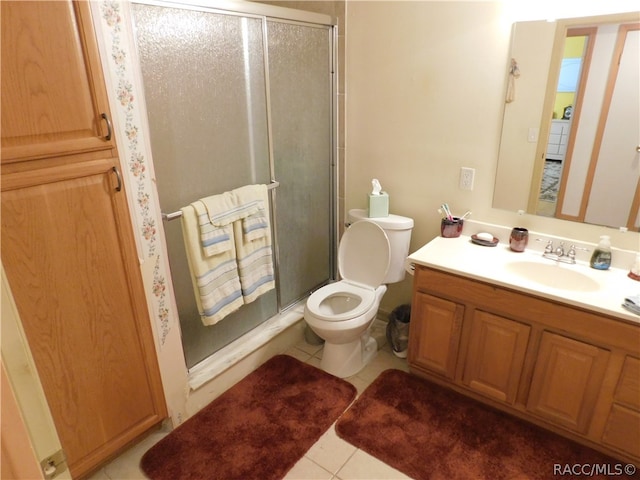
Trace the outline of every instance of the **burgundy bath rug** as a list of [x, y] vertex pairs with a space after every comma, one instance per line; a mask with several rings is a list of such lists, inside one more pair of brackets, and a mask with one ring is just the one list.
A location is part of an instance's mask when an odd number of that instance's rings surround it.
[[345, 381], [287, 355], [279, 355], [269, 360], [181, 425], [146, 452], [141, 461], [141, 467], [148, 477], [154, 480], [252, 480], [281, 479], [344, 411], [356, 396], [356, 387]]
[[[416, 480], [454, 480], [494, 480], [498, 479], [521, 480], [561, 478], [585, 478], [566, 474], [568, 468], [578, 465], [591, 465], [598, 468], [609, 468], [611, 472], [624, 468], [625, 464], [593, 450], [482, 404], [474, 400], [402, 371], [388, 370], [381, 374], [340, 418], [336, 425], [336, 433], [342, 438]], [[610, 478], [603, 475], [595, 475], [588, 478]], [[618, 478], [632, 478], [621, 474]]]

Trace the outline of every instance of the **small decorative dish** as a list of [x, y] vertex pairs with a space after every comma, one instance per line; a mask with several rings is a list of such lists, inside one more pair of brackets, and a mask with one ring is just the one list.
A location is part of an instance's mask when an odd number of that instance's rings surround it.
[[499, 242], [499, 238], [495, 237], [490, 241], [481, 239], [477, 237], [474, 233], [471, 237], [471, 239], [472, 243], [483, 246], [491, 247], [495, 247]]

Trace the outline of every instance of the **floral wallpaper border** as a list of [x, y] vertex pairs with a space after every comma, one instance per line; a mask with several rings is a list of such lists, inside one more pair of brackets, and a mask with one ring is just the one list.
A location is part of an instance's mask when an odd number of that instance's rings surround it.
[[118, 0], [102, 0], [99, 5], [99, 19], [95, 16], [94, 22], [101, 22], [97, 29], [98, 36], [102, 35], [107, 55], [103, 61], [108, 63], [109, 71], [104, 74], [110, 76], [112, 91], [108, 91], [112, 107], [117, 103], [118, 109], [111, 114], [117, 116], [121, 130], [116, 133], [125, 178], [134, 202], [133, 220], [136, 234], [143, 261], [154, 261], [151, 292], [147, 292], [147, 298], [151, 303], [159, 337], [159, 347], [163, 346], [171, 329], [170, 301], [167, 297], [167, 272], [158, 231], [158, 222], [162, 220], [155, 201], [152, 174], [151, 154], [147, 150], [145, 139], [146, 132], [141, 128], [142, 120], [139, 104], [143, 96], [137, 90], [130, 48], [135, 44], [123, 19], [124, 3]]

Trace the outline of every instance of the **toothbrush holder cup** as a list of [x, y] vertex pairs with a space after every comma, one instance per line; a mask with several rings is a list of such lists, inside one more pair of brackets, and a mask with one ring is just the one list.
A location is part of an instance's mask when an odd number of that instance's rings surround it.
[[463, 228], [464, 220], [458, 217], [453, 217], [452, 219], [444, 218], [441, 219], [441, 236], [445, 238], [455, 238], [459, 237], [461, 233]]
[[528, 244], [528, 229], [520, 227], [514, 227], [511, 232], [509, 243], [510, 249], [515, 252], [523, 252]]

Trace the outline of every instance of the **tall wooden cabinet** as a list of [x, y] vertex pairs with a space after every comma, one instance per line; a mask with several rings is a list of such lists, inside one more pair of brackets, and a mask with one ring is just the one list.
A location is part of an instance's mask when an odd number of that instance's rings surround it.
[[79, 478], [166, 417], [166, 409], [132, 228], [114, 140], [112, 134], [107, 100], [88, 3], [71, 1], [16, 2], [2, 1], [2, 91], [1, 244], [2, 261], [72, 475]]

